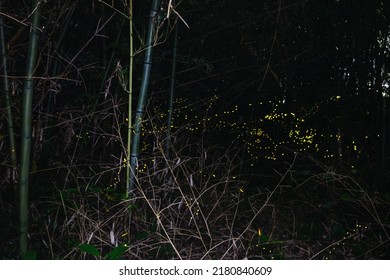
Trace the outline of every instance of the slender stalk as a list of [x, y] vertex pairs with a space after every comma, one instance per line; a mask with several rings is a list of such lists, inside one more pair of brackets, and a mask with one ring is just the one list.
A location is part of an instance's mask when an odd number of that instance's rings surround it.
[[[71, 20], [76, 8], [76, 7], [75, 3], [71, 8], [64, 23], [62, 25], [61, 23], [61, 28], [59, 37], [56, 43], [55, 44], [54, 53], [61, 53], [63, 48], [63, 40], [66, 33], [70, 25]], [[51, 137], [46, 135], [51, 131], [47, 128], [50, 127], [52, 118], [50, 116], [53, 106], [53, 93], [49, 93], [48, 96], [47, 104], [45, 109], [44, 124], [44, 128], [43, 133], [49, 138]], [[54, 59], [54, 63], [51, 74], [51, 77], [56, 77], [58, 73], [60, 66], [59, 60], [53, 58], [55, 57], [54, 55], [50, 57], [51, 62]]]
[[146, 46], [145, 59], [143, 67], [143, 71], [141, 83], [140, 94], [135, 114], [134, 127], [134, 136], [132, 142], [130, 158], [130, 184], [128, 189], [129, 195], [133, 192], [135, 184], [136, 176], [136, 171], [138, 163], [139, 151], [140, 140], [145, 103], [149, 82], [152, 63], [152, 57], [153, 41], [155, 25], [155, 20], [157, 13], [159, 5], [160, 0], [152, 0], [152, 5], [150, 15], [146, 40]]
[[27, 238], [28, 232], [28, 200], [29, 178], [30, 157], [31, 147], [31, 130], [32, 108], [34, 81], [33, 75], [36, 64], [38, 51], [39, 33], [38, 24], [39, 26], [39, 18], [40, 4], [39, 0], [32, 0], [32, 7], [33, 11], [32, 20], [32, 25], [30, 29], [30, 33], [27, 58], [26, 73], [26, 79], [24, 82], [22, 114], [21, 165], [20, 170], [19, 201], [19, 237], [20, 253], [22, 258], [25, 258], [28, 246], [28, 242]]
[[173, 49], [172, 62], [172, 69], [170, 83], [169, 104], [168, 110], [167, 131], [167, 135], [165, 145], [165, 149], [166, 157], [168, 158], [170, 157], [171, 135], [172, 120], [173, 112], [173, 107], [174, 95], [176, 79], [176, 70], [177, 50], [178, 34], [179, 26], [179, 22], [177, 21], [175, 26], [174, 35]]
[[[15, 138], [14, 125], [12, 110], [11, 96], [10, 96], [8, 76], [7, 61], [6, 54], [4, 30], [3, 29], [3, 19], [4, 18], [0, 17], [0, 50], [2, 70], [1, 72], [3, 83], [3, 88], [5, 104], [7, 113], [6, 116], [8, 124], [8, 130], [10, 145], [11, 165], [14, 173], [12, 177], [16, 179], [17, 167], [16, 144]], [[16, 186], [15, 189], [16, 192]]]
[[131, 152], [131, 147], [132, 125], [132, 106], [133, 84], [133, 60], [134, 56], [133, 45], [133, 4], [132, 0], [129, 0], [129, 74], [128, 72], [129, 78], [129, 83], [128, 87], [129, 91], [128, 120], [128, 125], [127, 146], [126, 169], [126, 199], [130, 192], [130, 171], [131, 173], [129, 156]]
[[387, 141], [386, 137], [387, 133], [387, 118], [386, 114], [387, 110], [387, 99], [390, 98], [386, 95], [385, 94], [382, 98], [382, 122], [382, 144], [381, 151], [382, 149], [381, 156], [381, 170], [385, 171], [386, 157], [386, 153]]
[[[61, 29], [59, 37], [56, 43], [55, 44], [55, 52], [59, 52], [58, 53], [62, 52], [63, 47], [63, 43], [62, 45], [65, 36], [67, 32], [73, 17], [73, 15], [76, 9], [76, 5], [78, 4], [74, 4], [71, 8], [65, 20], [64, 24], [61, 25], [62, 28]], [[55, 62], [53, 70], [53, 76], [57, 75], [58, 73], [58, 69], [60, 64], [58, 59], [56, 59]], [[52, 59], [54, 56], [51, 58]]]

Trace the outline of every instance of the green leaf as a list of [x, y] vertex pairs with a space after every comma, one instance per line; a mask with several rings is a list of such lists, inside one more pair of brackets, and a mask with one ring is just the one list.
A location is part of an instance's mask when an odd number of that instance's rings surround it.
[[100, 254], [97, 248], [90, 244], [83, 243], [85, 244], [80, 244], [78, 247], [80, 250], [91, 255], [96, 256], [100, 256]]
[[135, 204], [131, 204], [126, 208], [129, 210], [134, 210], [138, 209], [137, 205]]
[[122, 255], [127, 251], [128, 247], [123, 245], [119, 245], [118, 247], [114, 248], [111, 252], [106, 254], [104, 258], [107, 260], [120, 260]]
[[266, 235], [262, 234], [259, 238], [259, 243], [263, 244], [264, 243], [268, 242], [269, 241], [269, 237]]
[[346, 193], [342, 193], [344, 194], [341, 194], [341, 199], [345, 201], [347, 201], [351, 199], [352, 198], [350, 194]]
[[329, 209], [333, 207], [333, 202], [331, 201], [329, 201], [323, 205], [324, 210], [325, 209]]
[[35, 161], [32, 161], [31, 168], [32, 172], [36, 172], [38, 170], [37, 165]]
[[136, 236], [136, 240], [139, 240], [147, 238], [149, 234], [147, 233], [149, 232], [143, 231], [139, 232], [137, 232]]
[[390, 192], [386, 192], [384, 196], [385, 200], [389, 202], [390, 202]]
[[36, 260], [37, 258], [37, 252], [34, 250], [35, 251], [29, 250], [25, 252], [24, 259], [27, 260]]
[[331, 226], [331, 230], [332, 234], [333, 235], [338, 237], [345, 236], [347, 231], [344, 227], [338, 224], [335, 224]]

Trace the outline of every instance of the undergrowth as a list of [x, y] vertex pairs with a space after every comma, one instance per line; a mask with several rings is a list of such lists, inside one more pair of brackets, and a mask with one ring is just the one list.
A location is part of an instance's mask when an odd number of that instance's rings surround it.
[[[291, 151], [278, 163], [266, 161], [252, 165], [252, 161], [246, 158], [243, 146], [210, 145], [201, 134], [196, 140], [179, 130], [175, 133], [169, 157], [166, 153], [163, 133], [146, 135], [146, 146], [138, 164], [137, 188], [131, 197], [126, 198], [124, 172], [126, 164], [124, 152], [109, 155], [112, 160], [106, 164], [78, 159], [76, 149], [85, 150], [85, 145], [76, 128], [72, 127], [73, 142], [68, 145], [75, 150], [69, 153], [68, 162], [58, 160], [51, 168], [40, 171], [38, 181], [41, 194], [31, 196], [29, 243], [32, 258], [45, 259], [385, 259], [389, 258], [389, 201], [384, 193], [375, 192], [354, 179], [353, 175], [337, 171], [304, 154]], [[0, 227], [2, 238], [0, 248], [2, 258], [15, 258], [17, 245], [16, 229], [11, 223]], [[124, 147], [120, 135], [121, 129], [113, 127], [111, 131], [93, 137], [99, 140], [106, 136], [106, 147], [115, 143], [120, 147]], [[3, 222], [14, 220], [13, 213], [2, 198]], [[46, 178], [64, 178], [55, 181]], [[90, 156], [101, 157], [99, 153]]]
[[300, 154], [293, 154], [292, 161], [275, 168], [270, 180], [263, 184], [249, 183], [240, 177], [243, 165], [239, 150], [223, 150], [218, 147], [206, 148], [197, 143], [174, 153], [171, 159], [167, 159], [161, 147], [140, 162], [137, 189], [131, 199], [124, 198], [119, 183], [103, 186], [95, 184], [79, 185], [55, 192], [52, 196], [33, 204], [32, 217], [31, 242], [38, 252], [38, 258], [69, 259], [281, 259], [376, 259], [389, 257], [389, 203], [375, 194], [371, 195], [349, 176], [338, 174]]

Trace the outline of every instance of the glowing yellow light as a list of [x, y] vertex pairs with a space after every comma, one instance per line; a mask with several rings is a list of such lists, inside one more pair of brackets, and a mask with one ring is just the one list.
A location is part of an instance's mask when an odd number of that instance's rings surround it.
[[258, 229], [258, 236], [260, 237], [262, 233], [261, 234], [261, 230], [259, 226]]

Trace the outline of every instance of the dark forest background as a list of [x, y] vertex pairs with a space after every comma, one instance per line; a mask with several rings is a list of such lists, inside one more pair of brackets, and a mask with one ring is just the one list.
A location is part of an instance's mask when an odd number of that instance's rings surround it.
[[[144, 114], [134, 196], [126, 195], [127, 137], [129, 114], [129, 0], [57, 1], [40, 1], [40, 16], [37, 62], [33, 72], [32, 131], [29, 174], [28, 249], [24, 258], [57, 259], [375, 259], [389, 259], [390, 210], [389, 165], [390, 1], [296, 0], [190, 0], [162, 1], [154, 18], [153, 59]], [[7, 65], [8, 73], [2, 72], [0, 119], [0, 254], [2, 259], [19, 258], [18, 235], [19, 176], [24, 84], [33, 9], [29, 1], [1, 1], [0, 15], [4, 32], [5, 51], [1, 66]], [[132, 119], [138, 102], [144, 65], [147, 33], [152, 1], [133, 1], [134, 68], [133, 72]], [[15, 166], [11, 157], [8, 107], [12, 109], [17, 161]], [[173, 61], [176, 65], [172, 120], [168, 135], [169, 97]], [[8, 84], [12, 105], [6, 103], [4, 82]], [[175, 37], [177, 35], [177, 55], [173, 58]]]

